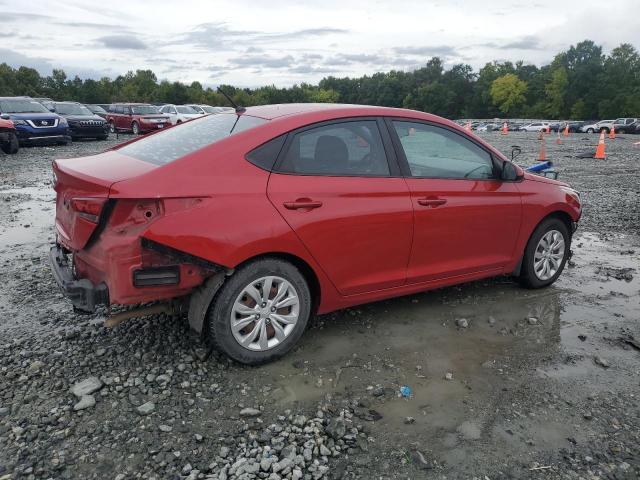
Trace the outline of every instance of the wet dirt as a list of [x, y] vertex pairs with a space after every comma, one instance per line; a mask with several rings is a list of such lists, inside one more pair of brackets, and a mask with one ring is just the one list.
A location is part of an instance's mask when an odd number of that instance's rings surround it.
[[[49, 182], [51, 158], [95, 153], [116, 141], [76, 143], [69, 147], [24, 149], [16, 156], [0, 156], [0, 264], [4, 273], [0, 289], [0, 403], [0, 442], [0, 478], [59, 478], [113, 478], [115, 471], [129, 477], [179, 478], [186, 462], [204, 473], [222, 445], [247, 432], [236, 411], [242, 406], [263, 407], [262, 419], [248, 424], [248, 430], [273, 422], [288, 411], [312, 414], [318, 409], [348, 408], [368, 438], [358, 450], [330, 459], [328, 478], [605, 478], [636, 478], [640, 469], [640, 353], [632, 344], [640, 339], [640, 181], [640, 149], [623, 136], [607, 144], [609, 160], [576, 159], [574, 154], [597, 141], [597, 136], [576, 135], [557, 145], [548, 137], [546, 149], [562, 179], [579, 188], [585, 202], [584, 217], [571, 245], [574, 255], [556, 284], [543, 290], [524, 290], [509, 278], [502, 277], [361, 306], [316, 318], [296, 349], [282, 360], [257, 368], [241, 367], [215, 354], [207, 358], [198, 354], [203, 346], [189, 337], [186, 325], [164, 316], [129, 322], [113, 330], [103, 329], [101, 313], [88, 318], [74, 313], [55, 287], [46, 262], [55, 207]], [[68, 386], [90, 375], [120, 380], [102, 389], [94, 409], [74, 413]], [[535, 134], [482, 135], [507, 154], [512, 144], [523, 148], [520, 164], [534, 163], [539, 143]], [[158, 405], [152, 416], [141, 418], [134, 409], [148, 399]], [[160, 389], [144, 375], [171, 372], [171, 382]], [[176, 426], [171, 434], [158, 438], [157, 427], [165, 422]], [[52, 466], [49, 459], [62, 451], [69, 461]], [[166, 461], [159, 452], [183, 452], [178, 460]], [[408, 398], [400, 394], [401, 386], [411, 387]], [[195, 441], [194, 432], [203, 433], [205, 440]], [[33, 370], [35, 360], [45, 365]], [[55, 415], [55, 423], [43, 422]]]

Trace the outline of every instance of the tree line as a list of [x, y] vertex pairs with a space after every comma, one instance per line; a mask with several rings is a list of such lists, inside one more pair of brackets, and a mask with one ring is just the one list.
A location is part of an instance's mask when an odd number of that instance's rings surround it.
[[[476, 73], [469, 64], [456, 64], [447, 69], [441, 58], [432, 56], [422, 68], [408, 72], [395, 70], [352, 78], [325, 77], [316, 85], [304, 83], [281, 89], [273, 85], [256, 88], [238, 88], [231, 85], [220, 85], [237, 103], [246, 106], [279, 103], [306, 102], [336, 102], [412, 108], [451, 118], [472, 118], [515, 117], [569, 119], [590, 119], [640, 116], [640, 56], [632, 45], [623, 43], [605, 56], [601, 47], [589, 40], [585, 40], [556, 55], [550, 64], [540, 67], [522, 62], [494, 61], [486, 64]], [[15, 69], [3, 62], [0, 66], [0, 96], [25, 95], [91, 103], [109, 103], [117, 101], [176, 103], [203, 103], [213, 105], [227, 105], [226, 99], [213, 89], [195, 81], [189, 84], [159, 80], [151, 70], [130, 71], [113, 79], [106, 77], [99, 79], [68, 78], [63, 70], [54, 69], [50, 76], [42, 76], [34, 69], [23, 66]]]

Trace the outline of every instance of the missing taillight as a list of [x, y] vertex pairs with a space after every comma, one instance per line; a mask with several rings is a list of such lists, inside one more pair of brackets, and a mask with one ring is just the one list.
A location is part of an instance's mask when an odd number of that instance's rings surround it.
[[101, 212], [107, 200], [106, 198], [80, 197], [71, 199], [70, 203], [71, 209], [77, 213], [78, 215], [87, 220], [94, 223], [98, 223]]

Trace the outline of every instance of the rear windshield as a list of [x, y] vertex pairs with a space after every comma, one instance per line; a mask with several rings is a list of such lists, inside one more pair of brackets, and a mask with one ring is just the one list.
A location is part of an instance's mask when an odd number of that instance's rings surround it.
[[34, 100], [28, 99], [7, 99], [5, 100], [0, 100], [0, 112], [5, 113], [50, 113], [49, 110], [40, 103]]
[[140, 105], [136, 106], [131, 106], [132, 113], [135, 114], [141, 115], [148, 114], [158, 114], [159, 110], [154, 106], [150, 105]]
[[229, 136], [265, 123], [264, 119], [244, 115], [228, 114], [222, 114], [203, 117], [149, 136], [118, 149], [119, 152], [134, 158], [158, 165], [163, 165], [174, 161], [193, 152]]

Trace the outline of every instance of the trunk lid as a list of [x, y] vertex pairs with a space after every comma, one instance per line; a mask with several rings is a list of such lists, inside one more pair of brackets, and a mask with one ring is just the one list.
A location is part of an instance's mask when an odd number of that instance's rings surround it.
[[55, 160], [53, 164], [54, 180], [54, 189], [56, 193], [56, 217], [55, 222], [59, 243], [69, 250], [76, 251], [84, 248], [106, 213], [106, 207], [111, 187], [114, 183], [141, 175], [157, 167], [150, 163], [134, 159], [120, 154], [116, 151], [110, 151], [99, 155], [69, 159]]

